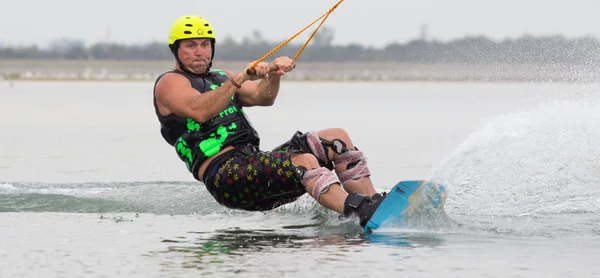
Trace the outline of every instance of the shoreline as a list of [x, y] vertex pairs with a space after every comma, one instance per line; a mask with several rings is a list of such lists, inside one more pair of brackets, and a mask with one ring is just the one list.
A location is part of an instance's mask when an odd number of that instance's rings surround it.
[[[442, 63], [438, 64], [375, 62], [299, 62], [297, 68], [285, 76], [286, 81], [301, 82], [470, 82], [503, 83], [546, 83], [550, 82], [585, 83], [600, 81], [600, 71], [597, 67], [567, 64], [495, 64], [473, 63]], [[82, 60], [27, 60], [0, 60], [0, 81], [58, 81], [73, 82], [77, 81], [118, 82], [153, 81], [162, 73], [173, 68], [173, 61], [165, 60], [148, 61]], [[214, 69], [226, 69], [234, 72], [244, 69], [248, 63], [232, 61], [215, 62]]]
[[[407, 83], [414, 82], [419, 83], [423, 82], [440, 83], [508, 83], [570, 83], [574, 84], [583, 83], [598, 83], [598, 80], [564, 80], [542, 79], [456, 79], [444, 79], [440, 78], [436, 79], [412, 79], [406, 78], [384, 79], [351, 79], [319, 78], [303, 79], [291, 78], [287, 78], [283, 81], [288, 82], [306, 83], [310, 82], [321, 83], [357, 82], [364, 83], [378, 82], [397, 83]], [[156, 78], [121, 78], [117, 79], [103, 78], [56, 78], [48, 77], [26, 78], [4, 78], [0, 75], [0, 83], [6, 82], [10, 83], [23, 82], [101, 82], [105, 83], [116, 82], [114, 83], [121, 82], [130, 83], [137, 82], [154, 82]]]

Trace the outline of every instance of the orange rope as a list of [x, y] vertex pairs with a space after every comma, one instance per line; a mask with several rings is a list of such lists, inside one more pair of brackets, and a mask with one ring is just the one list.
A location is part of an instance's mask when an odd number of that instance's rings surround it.
[[328, 17], [344, 0], [341, 0], [337, 3], [325, 13], [291, 37], [276, 47], [258, 60], [253, 63], [250, 68], [254, 68], [257, 64], [263, 61], [277, 51], [282, 47], [295, 38], [311, 26], [315, 24], [319, 20], [323, 19], [316, 29], [311, 35], [298, 52], [295, 56], [293, 60], [295, 61], [299, 55], [300, 55], [321, 26]]
[[311, 35], [299, 50], [295, 56], [294, 55], [293, 61], [295, 61], [312, 39], [316, 33], [328, 17], [335, 7], [331, 9], [330, 10], [325, 16], [321, 22], [313, 32]]

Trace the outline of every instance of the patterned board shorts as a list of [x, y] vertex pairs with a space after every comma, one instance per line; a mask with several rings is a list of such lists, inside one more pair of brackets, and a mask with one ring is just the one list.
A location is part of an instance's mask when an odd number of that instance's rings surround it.
[[298, 152], [289, 150], [289, 141], [270, 151], [261, 151], [257, 149], [252, 151], [241, 149], [236, 149], [214, 160], [214, 165], [210, 165], [205, 174], [205, 184], [208, 190], [218, 203], [229, 208], [256, 211], [270, 210], [296, 200], [301, 196], [306, 193], [306, 189], [294, 175], [291, 157]]

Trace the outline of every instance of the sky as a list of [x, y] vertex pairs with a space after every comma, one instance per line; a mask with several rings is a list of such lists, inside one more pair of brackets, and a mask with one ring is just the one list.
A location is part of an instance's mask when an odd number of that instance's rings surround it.
[[[40, 0], [21, 0], [12, 2], [0, 10], [0, 44], [11, 45], [36, 44], [43, 47], [50, 41], [63, 38], [78, 39], [90, 44], [104, 41], [129, 44], [142, 44], [155, 41], [167, 42], [169, 28], [173, 21], [180, 16], [190, 14], [202, 15], [214, 26], [217, 39], [229, 36], [240, 42], [244, 37], [251, 37], [254, 30], [259, 30], [268, 41], [282, 42], [328, 11], [339, 0], [252, 0], [179, 0], [175, 1], [107, 0], [97, 1], [63, 0], [44, 1]], [[392, 0], [344, 0], [323, 24], [334, 31], [334, 44], [358, 43], [365, 46], [380, 47], [393, 42], [404, 43], [421, 36], [422, 26], [426, 26], [426, 38], [447, 41], [468, 36], [485, 36], [494, 40], [520, 37], [526, 34], [537, 36], [560, 35], [570, 38], [589, 36], [600, 38], [600, 0], [513, 0], [493, 1], [471, 0], [426, 0], [414, 1]], [[300, 43], [304, 42], [313, 29], [309, 29], [293, 41]]]

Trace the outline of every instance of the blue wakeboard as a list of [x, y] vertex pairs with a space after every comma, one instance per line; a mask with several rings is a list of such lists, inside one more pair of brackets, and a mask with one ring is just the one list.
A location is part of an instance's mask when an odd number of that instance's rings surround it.
[[369, 234], [378, 228], [387, 221], [402, 222], [408, 217], [417, 215], [426, 216], [429, 214], [443, 211], [446, 195], [445, 186], [436, 183], [420, 180], [410, 180], [408, 181], [402, 181], [395, 185], [385, 198], [364, 227], [364, 232]]

